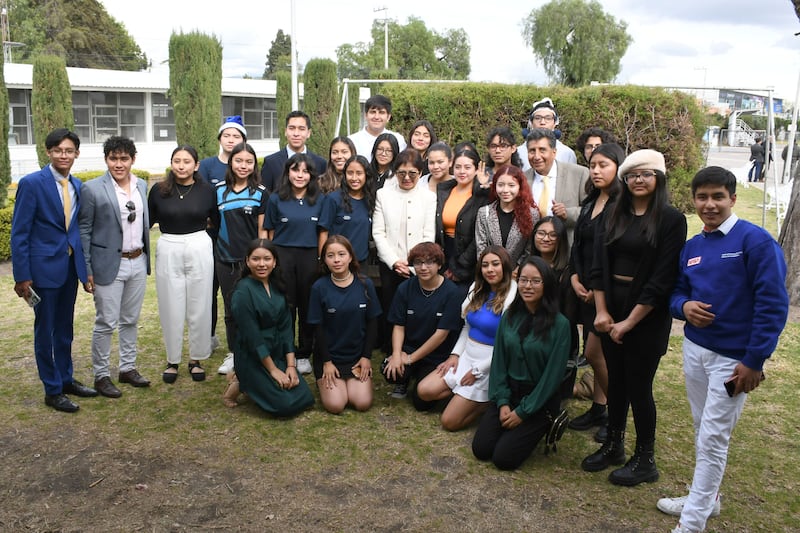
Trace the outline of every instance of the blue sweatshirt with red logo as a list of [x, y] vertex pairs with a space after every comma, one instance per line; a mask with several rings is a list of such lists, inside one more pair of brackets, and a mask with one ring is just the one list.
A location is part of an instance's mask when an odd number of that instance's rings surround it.
[[786, 266], [783, 252], [775, 240], [763, 229], [745, 220], [737, 220], [726, 235], [722, 231], [702, 232], [686, 242], [680, 256], [679, 277], [670, 301], [670, 309], [675, 318], [686, 320], [682, 307], [687, 301], [694, 300], [711, 304], [709, 311], [715, 315], [713, 322], [702, 329], [686, 322], [684, 332], [686, 337], [695, 343], [724, 356], [739, 360], [750, 369], [761, 370], [764, 362], [776, 348], [779, 336], [785, 325], [788, 313], [788, 294], [785, 286]]

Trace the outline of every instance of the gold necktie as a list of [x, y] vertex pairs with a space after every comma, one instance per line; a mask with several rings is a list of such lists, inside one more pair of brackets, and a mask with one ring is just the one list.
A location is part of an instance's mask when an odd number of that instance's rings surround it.
[[539, 209], [541, 217], [547, 216], [548, 208], [550, 200], [549, 187], [549, 176], [542, 176], [543, 182], [543, 186], [541, 194], [539, 200]]
[[71, 199], [68, 186], [69, 184], [69, 180], [65, 178], [60, 180], [59, 180], [62, 187], [63, 206], [64, 210], [65, 222], [65, 226], [68, 231], [71, 219]]

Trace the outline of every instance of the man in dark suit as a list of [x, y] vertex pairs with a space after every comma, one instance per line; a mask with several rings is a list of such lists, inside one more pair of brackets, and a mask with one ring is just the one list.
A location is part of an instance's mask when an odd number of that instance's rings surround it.
[[580, 211], [580, 204], [586, 196], [586, 183], [589, 178], [589, 170], [579, 165], [556, 160], [556, 139], [553, 131], [543, 128], [535, 128], [529, 132], [526, 142], [528, 150], [527, 156], [532, 168], [524, 172], [531, 188], [534, 200], [539, 208], [541, 216], [555, 216], [563, 220], [567, 228], [570, 246], [572, 242], [573, 231]]
[[[69, 174], [73, 164], [79, 153], [80, 140], [75, 133], [63, 128], [54, 130], [46, 137], [45, 144], [50, 161], [43, 169], [23, 177], [18, 186], [12, 223], [11, 246], [15, 292], [35, 307], [34, 347], [39, 376], [44, 385], [46, 405], [63, 412], [75, 412], [80, 407], [65, 395], [69, 394], [84, 397], [96, 396], [97, 392], [74, 379], [71, 349], [73, 338], [73, 317], [79, 279], [88, 291], [86, 268], [78, 227], [77, 218], [81, 196], [81, 182]], [[42, 300], [33, 305], [37, 296]]]
[[84, 184], [82, 188], [83, 195], [79, 212], [79, 229], [86, 262], [89, 290], [93, 293], [96, 310], [96, 316], [92, 340], [92, 361], [95, 378], [94, 387], [103, 396], [117, 398], [123, 395], [110, 379], [109, 361], [113, 330], [119, 327], [119, 383], [128, 383], [135, 387], [146, 387], [151, 383], [139, 374], [136, 368], [138, 320], [146, 289], [146, 277], [150, 271], [149, 220], [147, 202], [147, 183], [130, 172], [137, 154], [134, 141], [124, 137], [112, 136], [103, 145], [104, 156], [108, 169], [105, 174]]
[[297, 153], [307, 153], [313, 160], [317, 176], [325, 172], [327, 163], [324, 158], [306, 149], [306, 143], [311, 135], [311, 121], [309, 116], [301, 111], [296, 110], [289, 113], [286, 118], [286, 124], [285, 135], [288, 143], [284, 148], [266, 157], [261, 170], [261, 183], [271, 192], [277, 189], [283, 173], [285, 163], [291, 156]]

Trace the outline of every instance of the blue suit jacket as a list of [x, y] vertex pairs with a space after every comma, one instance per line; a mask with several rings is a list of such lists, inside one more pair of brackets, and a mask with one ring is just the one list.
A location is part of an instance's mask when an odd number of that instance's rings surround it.
[[[118, 200], [111, 175], [107, 171], [103, 176], [89, 181], [82, 187], [82, 197], [78, 220], [79, 228], [88, 274], [93, 276], [95, 284], [107, 285], [113, 282], [119, 270], [121, 259], [123, 232]], [[144, 245], [144, 251], [147, 256], [147, 272], [150, 273], [149, 215], [148, 210], [147, 185], [144, 179], [137, 179], [138, 192], [141, 197], [144, 209], [143, 214], [143, 230], [142, 237]]]
[[[261, 182], [269, 192], [275, 191], [282, 176], [285, 164], [288, 159], [286, 147], [282, 148], [264, 159], [263, 165], [261, 171]], [[307, 154], [314, 162], [316, 172], [318, 176], [324, 173], [327, 166], [327, 160], [307, 149]]]
[[[87, 279], [86, 269], [77, 220], [81, 195], [81, 181], [70, 175], [69, 179], [76, 191], [76, 205], [68, 232], [65, 225], [63, 205], [60, 196], [60, 187], [54, 180], [49, 164], [41, 170], [23, 177], [18, 184], [12, 221], [11, 243], [13, 274], [16, 282], [31, 280], [34, 287], [57, 288], [66, 283], [70, 261], [74, 261], [78, 278], [84, 283]], [[70, 247], [74, 250], [72, 254], [67, 253]]]

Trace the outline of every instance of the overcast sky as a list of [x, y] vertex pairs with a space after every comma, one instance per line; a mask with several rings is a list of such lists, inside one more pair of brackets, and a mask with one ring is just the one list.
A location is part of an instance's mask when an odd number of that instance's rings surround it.
[[[800, 37], [793, 36], [800, 28], [790, 0], [599, 0], [605, 11], [626, 22], [633, 41], [622, 61], [622, 70], [615, 82], [648, 85], [712, 87], [751, 89], [774, 87], [776, 96], [793, 102], [800, 72]], [[441, 32], [450, 28], [463, 28], [469, 36], [471, 47], [471, 81], [548, 84], [547, 76], [521, 35], [521, 21], [547, 0], [505, 0], [498, 4], [482, 3], [473, 8], [471, 3], [435, 2], [428, 0], [295, 0], [297, 32], [296, 41], [300, 63], [319, 57], [334, 59], [336, 46], [370, 40], [371, 20], [384, 17], [373, 9], [387, 6], [389, 17], [404, 24], [410, 15], [423, 19], [429, 29]], [[101, 0], [110, 15], [123, 23], [157, 69], [168, 57], [168, 42], [172, 31], [199, 31], [216, 35], [223, 44], [223, 76], [239, 77], [245, 74], [261, 77], [268, 49], [279, 28], [290, 34], [290, 0], [272, 0], [225, 2], [207, 0], [181, 1], [147, 0]]]

